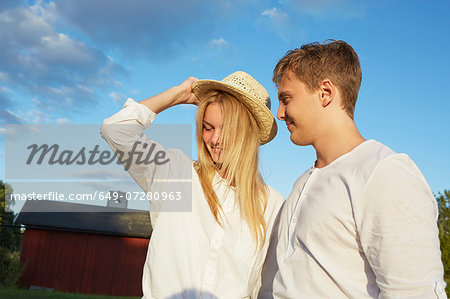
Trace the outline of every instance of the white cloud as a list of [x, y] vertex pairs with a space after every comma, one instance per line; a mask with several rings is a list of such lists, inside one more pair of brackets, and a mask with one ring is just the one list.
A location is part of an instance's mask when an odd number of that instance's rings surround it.
[[20, 115], [22, 119], [27, 120], [23, 122], [26, 123], [30, 123], [37, 124], [50, 123], [52, 120], [50, 116], [46, 113], [42, 111], [34, 109], [24, 112], [20, 112]]
[[215, 49], [221, 49], [228, 46], [230, 44], [227, 41], [222, 38], [218, 38], [220, 39], [214, 39], [209, 42], [209, 46]]
[[0, 70], [0, 81], [9, 81], [10, 79], [10, 77], [8, 73], [5, 72], [1, 72]]
[[57, 118], [56, 121], [57, 124], [69, 124], [71, 123], [69, 119], [65, 118]]
[[297, 32], [300, 31], [300, 28], [294, 24], [287, 13], [281, 9], [274, 7], [273, 8], [264, 10], [261, 14], [261, 18], [256, 21], [257, 24], [260, 23], [264, 24], [269, 30], [276, 32], [278, 36], [279, 36], [285, 41], [289, 41], [292, 37], [292, 33], [293, 31]]
[[221, 13], [217, 8], [221, 5], [214, 1], [206, 5], [203, 0], [180, 1], [176, 0], [155, 1], [141, 0], [115, 1], [105, 0], [60, 0], [55, 2], [56, 10], [63, 20], [84, 34], [94, 43], [98, 46], [112, 48], [132, 57], [150, 57], [156, 62], [171, 59], [184, 48], [194, 45], [193, 41], [203, 42], [209, 39], [212, 26], [217, 20], [210, 17], [212, 10]]
[[0, 109], [0, 124], [19, 124], [24, 122], [24, 119], [20, 117], [20, 116], [9, 110], [5, 109]]
[[272, 9], [268, 9], [263, 11], [262, 16], [266, 16], [270, 18], [273, 22], [284, 22], [288, 17], [287, 13], [284, 12], [274, 7]]
[[[55, 9], [55, 2], [46, 2], [38, 0], [32, 6], [14, 6], [0, 11], [0, 74], [0, 82], [6, 84], [10, 90], [19, 90], [23, 93], [27, 93], [33, 97], [31, 110], [44, 109], [75, 112], [82, 111], [84, 105], [96, 104], [98, 97], [95, 90], [104, 86], [117, 85], [116, 74], [125, 73], [124, 69], [97, 49], [65, 33], [58, 32], [58, 26], [63, 22]], [[44, 116], [33, 113], [35, 121], [47, 120]], [[15, 117], [4, 110], [3, 114], [11, 119]], [[76, 102], [77, 106], [68, 108], [71, 104]]]
[[113, 99], [114, 103], [119, 104], [123, 103], [125, 98], [126, 97], [122, 94], [117, 92], [112, 92], [108, 95], [111, 96], [109, 97]]
[[[83, 170], [77, 171], [72, 173], [72, 176], [80, 179], [105, 180], [111, 181], [112, 180], [124, 180], [126, 181], [131, 179], [127, 172], [121, 170], [117, 171], [118, 170], [102, 169], [91, 169], [89, 170]], [[116, 163], [116, 160], [114, 160], [114, 163]]]
[[54, 112], [63, 111], [72, 113], [75, 112], [80, 112], [84, 111], [86, 105], [93, 105], [97, 102], [95, 91], [89, 86], [79, 84], [72, 86], [60, 86], [56, 87], [48, 86], [34, 86], [30, 88], [30, 92], [35, 95], [39, 95], [39, 98], [32, 98], [32, 103], [38, 108], [50, 112]]
[[1, 92], [6, 93], [10, 93], [12, 92], [11, 89], [8, 88], [3, 86], [0, 86], [0, 93], [3, 93]]
[[40, 42], [36, 47], [34, 52], [35, 58], [49, 64], [56, 64], [79, 68], [84, 67], [90, 68], [90, 66], [95, 65], [97, 56], [99, 53], [80, 42], [72, 39], [64, 33], [56, 33], [51, 35], [43, 36]]

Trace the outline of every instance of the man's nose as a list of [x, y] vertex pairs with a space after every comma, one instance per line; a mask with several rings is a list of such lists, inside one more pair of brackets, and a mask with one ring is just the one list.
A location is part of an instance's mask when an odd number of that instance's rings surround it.
[[284, 121], [283, 120], [285, 119], [285, 109], [284, 105], [280, 104], [277, 112], [277, 119]]

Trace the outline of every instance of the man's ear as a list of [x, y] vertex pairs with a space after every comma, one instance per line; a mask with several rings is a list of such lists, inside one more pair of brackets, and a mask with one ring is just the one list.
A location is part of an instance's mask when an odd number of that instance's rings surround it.
[[323, 107], [325, 107], [329, 105], [334, 99], [336, 95], [336, 86], [328, 79], [324, 79], [321, 83], [319, 87], [319, 95], [322, 106]]

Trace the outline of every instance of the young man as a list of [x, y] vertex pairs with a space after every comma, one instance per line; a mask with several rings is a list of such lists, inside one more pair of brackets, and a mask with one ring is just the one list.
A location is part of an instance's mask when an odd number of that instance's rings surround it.
[[303, 146], [313, 145], [318, 156], [313, 166], [297, 179], [280, 215], [279, 228], [273, 236], [263, 275], [263, 287], [258, 295], [262, 298], [446, 298], [437, 225], [437, 207], [435, 199], [425, 179], [413, 161], [405, 154], [398, 154], [376, 140], [364, 140], [353, 121], [354, 109], [362, 77], [358, 56], [350, 45], [342, 41], [334, 41], [321, 44], [313, 43], [288, 52], [275, 67], [273, 79], [277, 86], [280, 103], [277, 118], [286, 122], [292, 143]]

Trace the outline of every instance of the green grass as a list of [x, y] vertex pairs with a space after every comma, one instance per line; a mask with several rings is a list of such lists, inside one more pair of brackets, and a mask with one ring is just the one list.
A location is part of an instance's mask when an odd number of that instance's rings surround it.
[[[5, 299], [29, 299], [40, 298], [75, 299], [139, 299], [139, 297], [125, 297], [115, 296], [95, 295], [91, 295], [71, 293], [66, 293], [55, 291], [35, 290], [31, 290], [15, 288], [0, 288], [0, 298]], [[445, 280], [447, 284], [446, 291], [448, 297], [450, 298], [450, 278]]]
[[17, 298], [23, 299], [45, 298], [72, 299], [136, 299], [140, 297], [120, 297], [116, 296], [94, 295], [90, 295], [70, 293], [65, 293], [56, 291], [50, 292], [52, 291], [38, 290], [31, 290], [15, 288], [2, 288], [0, 291], [0, 298], [5, 299], [9, 298], [14, 299], [19, 299]]
[[444, 279], [447, 284], [446, 289], [447, 298], [448, 297], [450, 297], [450, 278], [446, 278]]

